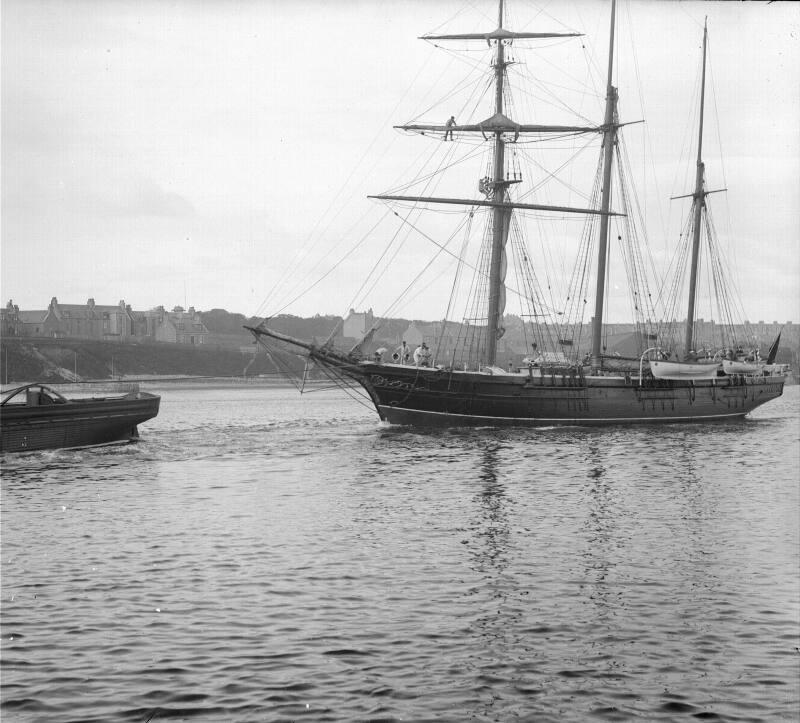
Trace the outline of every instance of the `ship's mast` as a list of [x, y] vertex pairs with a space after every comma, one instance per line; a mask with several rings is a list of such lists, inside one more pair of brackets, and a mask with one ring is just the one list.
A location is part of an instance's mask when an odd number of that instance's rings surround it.
[[598, 255], [595, 306], [593, 322], [591, 364], [593, 370], [599, 370], [602, 365], [601, 355], [602, 347], [602, 332], [609, 226], [609, 214], [611, 195], [611, 183], [613, 156], [617, 133], [616, 116], [617, 90], [612, 84], [616, 0], [612, 1], [606, 99], [603, 146], [604, 151], [600, 233]]
[[[498, 338], [502, 335], [501, 326], [505, 291], [503, 274], [505, 266], [504, 259], [510, 225], [512, 210], [495, 206], [492, 215], [492, 245], [490, 263], [486, 353], [486, 364], [495, 365]], [[493, 177], [493, 191], [492, 196], [495, 203], [501, 203], [505, 200], [507, 184], [504, 177], [505, 160], [503, 134], [500, 129], [494, 132]], [[494, 67], [495, 73], [495, 113], [499, 118], [503, 113], [503, 98], [504, 76], [506, 66], [503, 39], [498, 37]], [[498, 17], [498, 29], [502, 29], [503, 23], [504, 0], [499, 0]]]
[[[609, 95], [607, 102], [605, 125], [601, 126], [572, 126], [517, 123], [504, 114], [504, 94], [505, 72], [509, 63], [505, 57], [505, 45], [520, 39], [539, 39], [577, 37], [580, 33], [524, 32], [511, 31], [504, 28], [504, 0], [498, 0], [498, 27], [490, 32], [443, 34], [421, 36], [427, 40], [477, 40], [497, 45], [493, 63], [495, 90], [494, 115], [478, 123], [437, 125], [425, 123], [410, 123], [395, 127], [405, 130], [427, 132], [479, 134], [493, 142], [493, 171], [485, 199], [432, 197], [420, 195], [380, 194], [369, 197], [383, 200], [462, 205], [468, 208], [491, 207], [492, 237], [489, 271], [489, 296], [487, 302], [487, 337], [483, 352], [483, 363], [492, 365], [496, 362], [497, 341], [503, 334], [502, 319], [505, 303], [505, 287], [506, 249], [513, 209], [546, 210], [562, 213], [596, 214], [603, 216], [603, 238], [608, 236], [608, 215], [619, 215], [609, 210], [610, 200], [610, 160], [616, 137], [615, 114], [616, 89], [610, 86], [611, 58], [609, 62]], [[522, 179], [507, 179], [505, 169], [505, 137], [512, 135], [515, 141], [521, 134], [599, 133], [604, 132], [606, 151], [606, 178], [603, 196], [603, 209], [590, 209], [516, 202], [509, 197], [508, 187]], [[602, 287], [597, 317], [602, 319]], [[600, 284], [604, 280], [605, 272], [600, 274]], [[605, 264], [605, 240], [602, 263]], [[612, 10], [612, 49], [613, 45], [613, 14]], [[598, 330], [598, 355], [599, 359], [599, 334]]]
[[693, 236], [686, 326], [685, 335], [684, 358], [688, 358], [694, 347], [693, 331], [695, 310], [698, 263], [703, 207], [705, 207], [704, 176], [704, 165], [702, 157], [706, 64], [707, 26], [704, 22], [702, 76], [699, 121], [698, 151], [697, 156], [695, 190], [693, 195], [694, 203]]

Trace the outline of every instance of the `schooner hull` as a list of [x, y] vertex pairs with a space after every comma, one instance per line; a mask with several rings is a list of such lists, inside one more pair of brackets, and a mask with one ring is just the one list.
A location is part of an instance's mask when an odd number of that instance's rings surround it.
[[708, 421], [741, 418], [759, 406], [781, 395], [784, 382], [783, 377], [725, 378], [699, 382], [679, 381], [658, 381], [640, 386], [637, 379], [630, 377], [588, 377], [558, 374], [538, 376], [519, 374], [498, 375], [370, 364], [363, 364], [346, 375], [358, 380], [369, 394], [381, 418], [392, 424], [422, 426], [527, 426], [582, 425]]

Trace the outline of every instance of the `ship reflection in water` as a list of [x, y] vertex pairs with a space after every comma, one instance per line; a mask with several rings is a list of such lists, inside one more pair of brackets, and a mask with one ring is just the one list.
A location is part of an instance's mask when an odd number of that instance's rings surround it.
[[742, 423], [641, 428], [459, 429], [430, 432], [378, 424], [370, 412], [335, 391], [299, 397], [293, 388], [177, 386], [152, 389], [164, 399], [162, 413], [144, 428], [139, 445], [95, 450], [45, 452], [3, 459], [3, 700], [4, 720], [132, 720], [362, 720], [673, 720], [685, 716], [768, 721], [792, 719], [800, 697], [797, 647], [798, 565], [797, 386]]

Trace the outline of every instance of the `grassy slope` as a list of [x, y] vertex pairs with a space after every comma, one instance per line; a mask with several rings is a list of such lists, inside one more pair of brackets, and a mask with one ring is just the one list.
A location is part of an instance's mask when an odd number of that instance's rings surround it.
[[[83, 340], [28, 339], [3, 338], [0, 356], [0, 382], [47, 381], [72, 381], [72, 373], [76, 368], [79, 380], [96, 379], [110, 379], [113, 371], [115, 376], [135, 377], [141, 375], [241, 376], [252, 357], [234, 349], [199, 347], [164, 343], [130, 344]], [[260, 352], [247, 370], [248, 375], [273, 373], [275, 369], [264, 354]]]

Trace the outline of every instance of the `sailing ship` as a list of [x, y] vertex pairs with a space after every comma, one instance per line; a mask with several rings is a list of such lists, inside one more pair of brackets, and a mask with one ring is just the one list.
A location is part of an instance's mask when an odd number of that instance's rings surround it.
[[[324, 344], [295, 338], [275, 329], [268, 319], [248, 329], [269, 353], [291, 348], [340, 385], [362, 389], [382, 420], [399, 425], [583, 425], [724, 420], [741, 417], [782, 394], [786, 369], [761, 360], [756, 345], [750, 341], [748, 361], [732, 352], [742, 350], [733, 318], [717, 325], [722, 337], [714, 342], [697, 338], [696, 309], [701, 246], [712, 256], [708, 266], [719, 289], [725, 284], [724, 256], [709, 220], [706, 182], [703, 155], [703, 112], [705, 104], [707, 31], [704, 27], [698, 140], [694, 190], [685, 196], [693, 202], [685, 232], [686, 249], [674, 272], [688, 277], [688, 282], [663, 283], [675, 293], [661, 300], [664, 314], [659, 317], [637, 236], [636, 203], [621, 184], [626, 160], [622, 152], [617, 88], [612, 84], [616, 3], [611, 2], [607, 81], [602, 124], [551, 125], [520, 122], [511, 118], [509, 71], [515, 44], [574, 37], [579, 33], [514, 31], [505, 26], [504, 0], [498, 0], [497, 27], [491, 31], [424, 35], [431, 42], [483, 43], [491, 48], [492, 107], [481, 121], [459, 124], [453, 116], [446, 124], [410, 123], [395, 127], [431, 138], [483, 145], [487, 160], [485, 176], [478, 178], [479, 197], [434, 196], [428, 193], [388, 192], [371, 197], [409, 210], [461, 207], [469, 225], [475, 216], [485, 219], [482, 250], [474, 267], [460, 257], [458, 274], [473, 268], [472, 297], [460, 322], [444, 318], [452, 334], [441, 333], [415, 362], [367, 353], [379, 320], [351, 350], [335, 349], [332, 335]], [[602, 139], [592, 192], [583, 208], [538, 202], [534, 188], [527, 192], [517, 158], [524, 153], [525, 139], [563, 138], [589, 134]], [[535, 224], [537, 215], [586, 218], [572, 275], [575, 283], [557, 307], [545, 298], [524, 237], [526, 224]], [[625, 358], [607, 353], [603, 323], [607, 292], [608, 258], [615, 237], [627, 271], [635, 317], [637, 352]], [[515, 256], [518, 292], [530, 311], [523, 325], [529, 356], [508, 368], [498, 363], [498, 344], [503, 336], [509, 250]], [[592, 284], [595, 290], [590, 339], [586, 339], [584, 317]], [[735, 306], [726, 295], [720, 303], [721, 316]]]

